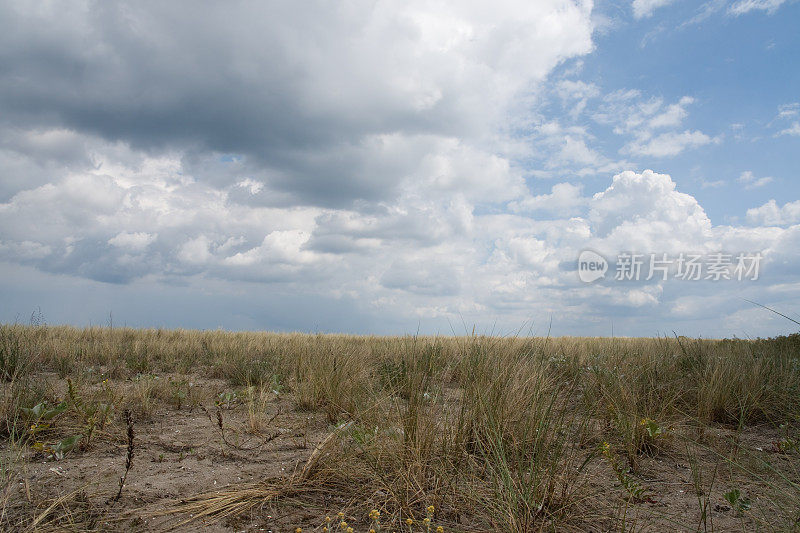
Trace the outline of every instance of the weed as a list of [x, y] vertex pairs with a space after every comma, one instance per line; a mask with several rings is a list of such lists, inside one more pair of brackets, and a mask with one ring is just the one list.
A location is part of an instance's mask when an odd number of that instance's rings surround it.
[[129, 472], [132, 467], [134, 455], [134, 430], [132, 413], [126, 409], [123, 414], [126, 426], [126, 433], [127, 445], [126, 452], [125, 471], [119, 480], [119, 487], [117, 493], [110, 501], [115, 502], [121, 498], [122, 492], [124, 486]]
[[181, 410], [181, 407], [187, 399], [189, 392], [189, 383], [188, 379], [173, 379], [171, 376], [168, 380], [169, 392], [170, 401], [177, 410]]
[[743, 513], [751, 508], [751, 504], [750, 499], [743, 496], [738, 488], [734, 488], [724, 493], [723, 497], [731, 506], [739, 514]]
[[114, 405], [116, 401], [115, 395], [109, 384], [108, 380], [104, 380], [101, 384], [101, 399], [106, 401], [100, 401], [96, 397], [86, 401], [77, 390], [71, 379], [68, 379], [68, 397], [70, 406], [74, 412], [78, 415], [82, 425], [83, 431], [83, 441], [81, 445], [82, 449], [86, 449], [90, 446], [92, 438], [96, 429], [103, 430], [111, 414]]

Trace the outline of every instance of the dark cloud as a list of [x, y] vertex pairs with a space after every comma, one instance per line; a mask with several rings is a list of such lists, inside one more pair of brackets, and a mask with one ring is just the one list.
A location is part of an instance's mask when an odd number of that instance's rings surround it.
[[369, 9], [356, 13], [341, 5], [317, 2], [299, 11], [292, 3], [206, 5], [200, 10], [192, 2], [89, 2], [70, 5], [69, 13], [61, 6], [0, 6], [0, 103], [3, 122], [24, 128], [67, 128], [156, 152], [191, 149], [206, 152], [244, 154], [255, 168], [266, 174], [273, 188], [291, 193], [304, 202], [338, 206], [358, 198], [374, 199], [387, 196], [400, 176], [385, 165], [368, 163], [365, 140], [375, 135], [431, 133], [465, 136], [477, 113], [465, 113], [459, 94], [447, 94], [443, 85], [433, 86], [446, 92], [437, 104], [416, 110], [414, 98], [421, 88], [398, 89], [391, 73], [395, 68], [397, 77], [421, 75], [413, 56], [398, 56], [396, 38], [412, 44], [418, 36], [404, 21], [377, 20], [377, 28], [364, 27], [371, 15]]
[[[419, 156], [403, 160], [395, 150], [381, 151], [377, 144], [382, 136], [435, 136], [477, 140], [491, 134], [513, 96], [543, 78], [561, 59], [592, 49], [588, 6], [553, 0], [535, 5], [509, 0], [491, 10], [466, 4], [358, 3], [305, 2], [301, 10], [295, 2], [232, 2], [199, 5], [189, 1], [161, 2], [153, 1], [107, 2], [88, 0], [76, 3], [39, 5], [7, 2], [0, 5], [0, 122], [24, 129], [64, 128], [155, 153], [171, 151], [245, 155], [252, 172], [264, 176], [271, 189], [294, 197], [294, 202], [332, 206], [349, 205], [355, 199], [391, 199], [398, 181], [407, 176]], [[552, 31], [551, 17], [561, 18], [560, 31]]]

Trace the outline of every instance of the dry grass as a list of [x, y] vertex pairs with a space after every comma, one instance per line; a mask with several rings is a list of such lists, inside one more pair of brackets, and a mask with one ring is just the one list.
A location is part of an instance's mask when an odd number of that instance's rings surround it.
[[[380, 510], [382, 523], [400, 528], [410, 518], [423, 531], [427, 507], [435, 506], [437, 523], [452, 531], [624, 530], [650, 524], [656, 529], [678, 525], [687, 529], [714, 529], [714, 517], [735, 529], [793, 529], [800, 514], [798, 422], [800, 417], [800, 335], [767, 340], [619, 339], [584, 338], [390, 337], [53, 327], [0, 325], [0, 434], [5, 441], [0, 469], [1, 527], [21, 529], [57, 525], [81, 529], [101, 529], [122, 516], [61, 493], [46, 504], [24, 506], [11, 486], [30, 457], [57, 457], [59, 445], [72, 436], [79, 440], [66, 453], [90, 454], [95, 441], [124, 442], [125, 426], [120, 414], [127, 408], [137, 420], [149, 421], [166, 406], [174, 413], [200, 408], [218, 412], [221, 446], [235, 449], [246, 436], [266, 443], [275, 437], [271, 404], [288, 397], [299, 419], [306, 413], [323, 413], [333, 432], [322, 448], [311, 446], [294, 474], [194, 498], [167, 511], [181, 514], [172, 527], [189, 518], [247, 514], [268, 505], [318, 509], [318, 527], [326, 513], [343, 512], [367, 531], [370, 510]], [[654, 481], [660, 463], [684, 464], [696, 504], [691, 516], [667, 513], [656, 503], [669, 497]], [[774, 452], [782, 458], [779, 466], [767, 451], [743, 441], [749, 428], [763, 428], [764, 435], [779, 433]], [[719, 494], [741, 487], [760, 491], [729, 505]], [[222, 413], [237, 406], [245, 413], [239, 430], [223, 420]], [[231, 388], [219, 390], [194, 384], [197, 378], [225, 378]], [[63, 402], [63, 411], [46, 420], [30, 409], [53, 410]], [[665, 487], [679, 479], [658, 480]]]

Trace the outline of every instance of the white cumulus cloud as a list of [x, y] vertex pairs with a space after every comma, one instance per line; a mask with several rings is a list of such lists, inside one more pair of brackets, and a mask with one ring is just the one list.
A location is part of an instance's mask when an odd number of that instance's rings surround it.
[[747, 210], [747, 219], [750, 223], [762, 225], [788, 225], [800, 223], [800, 201], [788, 202], [782, 206], [778, 206], [777, 202], [773, 198], [770, 201], [757, 208], [752, 208]]

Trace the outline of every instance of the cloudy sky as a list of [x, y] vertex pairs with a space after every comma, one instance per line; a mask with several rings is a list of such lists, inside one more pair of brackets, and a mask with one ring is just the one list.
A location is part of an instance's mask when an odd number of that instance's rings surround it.
[[[37, 307], [48, 323], [107, 324], [111, 312], [115, 325], [383, 333], [515, 332], [590, 335], [621, 335], [766, 336], [797, 330], [793, 324], [744, 300], [753, 300], [800, 319], [800, 155], [800, 2], [789, 0], [619, 0], [371, 1], [323, 2], [301, 2], [111, 2], [0, 2], [0, 322], [26, 322]], [[651, 279], [615, 280], [620, 252], [648, 254], [762, 254], [758, 279]], [[576, 258], [588, 248], [611, 262], [606, 277], [589, 284], [579, 280]]]

